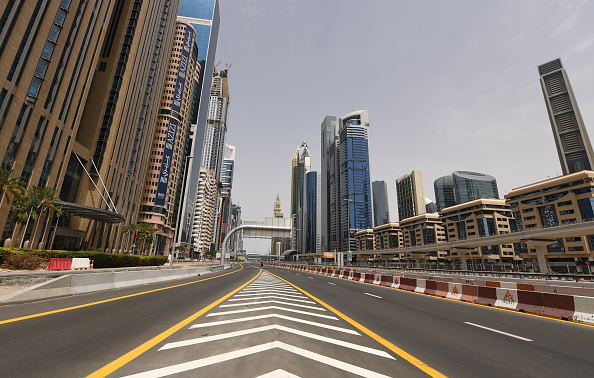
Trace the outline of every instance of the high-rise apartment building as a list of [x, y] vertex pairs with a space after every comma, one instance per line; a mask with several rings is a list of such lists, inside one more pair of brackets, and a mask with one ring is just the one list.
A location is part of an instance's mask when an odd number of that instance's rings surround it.
[[195, 202], [196, 206], [194, 214], [192, 233], [191, 238], [193, 244], [194, 250], [202, 253], [210, 251], [213, 229], [213, 219], [215, 219], [215, 210], [217, 194], [218, 190], [214, 173], [204, 168], [201, 168], [200, 175], [198, 183], [197, 194]]
[[184, 201], [180, 206], [183, 212], [180, 217], [179, 233], [181, 242], [189, 242], [194, 217], [196, 193], [200, 174], [200, 168], [204, 166], [201, 161], [205, 134], [212, 82], [212, 73], [215, 67], [215, 58], [220, 22], [219, 0], [180, 0], [178, 19], [190, 23], [196, 31], [195, 41], [198, 47], [198, 54], [197, 59], [202, 69], [201, 70], [198, 82], [194, 87], [194, 104], [192, 110], [191, 120], [192, 126], [186, 156], [194, 156], [188, 167], [185, 188], [187, 188], [187, 195], [183, 196]]
[[306, 219], [305, 215], [306, 211], [305, 204], [305, 185], [306, 175], [311, 169], [309, 149], [306, 142], [304, 142], [297, 150], [292, 162], [291, 203], [293, 221], [293, 249], [297, 250], [297, 254], [304, 253], [305, 249], [305, 244]]
[[582, 170], [592, 170], [594, 166], [594, 153], [574, 94], [567, 74], [559, 58], [538, 66], [541, 85], [550, 121], [563, 174], [568, 174]]
[[189, 135], [194, 83], [198, 82], [200, 67], [197, 63], [197, 47], [194, 41], [195, 31], [191, 25], [183, 22], [177, 22], [176, 29], [169, 60], [169, 65], [162, 93], [153, 140], [138, 217], [139, 222], [152, 224], [156, 229], [155, 247], [157, 251], [164, 251], [166, 255], [173, 245], [175, 229], [177, 220], [176, 197], [182, 191], [177, 188], [183, 185], [184, 172], [189, 159], [184, 156]]
[[321, 237], [321, 249], [324, 251], [334, 250], [336, 246], [330, 247], [330, 198], [331, 194], [330, 175], [332, 162], [329, 156], [331, 146], [338, 142], [338, 119], [334, 116], [326, 116], [321, 125], [321, 173], [320, 177], [322, 190], [320, 199]]
[[372, 228], [373, 224], [373, 213], [368, 145], [369, 133], [369, 119], [367, 110], [361, 110], [347, 114], [339, 119], [339, 152], [337, 156], [339, 164], [336, 168], [338, 173], [339, 195], [335, 202], [330, 204], [340, 208], [339, 235], [339, 247], [341, 251], [355, 250], [356, 246], [354, 235], [357, 231]]
[[389, 223], [390, 222], [389, 209], [388, 195], [387, 190], [387, 183], [384, 181], [373, 181], [372, 184], [373, 204], [374, 220], [374, 227]]
[[397, 201], [398, 207], [399, 220], [402, 221], [408, 218], [420, 215], [426, 212], [424, 191], [422, 177], [422, 172], [414, 169], [410, 174], [404, 175], [396, 180]]
[[222, 244], [227, 234], [231, 230], [229, 227], [230, 223], [232, 198], [231, 195], [235, 162], [235, 154], [236, 148], [232, 145], [227, 145], [226, 148], [230, 155], [223, 159], [222, 171], [219, 192], [220, 193], [217, 220], [217, 224], [215, 238], [215, 250], [222, 250]]
[[[122, 221], [136, 223], [148, 164], [158, 108], [154, 106], [160, 99], [166, 74], [169, 51], [174, 35], [178, 2], [169, 0], [104, 2], [68, 1], [40, 2], [11, 1], [0, 7], [2, 27], [0, 34], [0, 129], [5, 144], [0, 146], [0, 150], [6, 151], [1, 167], [15, 169], [15, 176], [21, 175], [29, 185], [48, 186], [58, 190], [64, 213], [51, 236], [54, 248], [75, 249], [81, 248], [114, 251], [124, 248], [125, 236], [121, 231]], [[11, 237], [15, 226], [3, 222], [3, 238]], [[7, 218], [8, 205], [4, 210], [3, 220]], [[50, 233], [41, 232], [37, 234], [50, 237]]]

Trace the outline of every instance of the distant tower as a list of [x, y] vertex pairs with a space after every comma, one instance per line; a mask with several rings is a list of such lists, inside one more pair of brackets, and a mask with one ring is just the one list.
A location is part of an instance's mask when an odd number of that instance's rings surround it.
[[498, 189], [496, 179], [492, 176], [476, 172], [462, 171], [456, 171], [452, 173], [453, 178], [453, 182], [455, 198], [457, 204], [460, 204], [482, 198], [486, 198], [499, 199]]
[[320, 224], [321, 234], [321, 250], [326, 251], [332, 250], [336, 247], [330, 247], [330, 208], [329, 208], [331, 193], [331, 188], [330, 184], [331, 180], [331, 165], [333, 162], [330, 158], [330, 148], [336, 143], [338, 143], [338, 120], [336, 116], [326, 116], [321, 125], [321, 171], [320, 178], [321, 194], [319, 200], [321, 210], [319, 215], [321, 220]]
[[293, 249], [297, 250], [297, 253], [304, 253], [305, 229], [305, 202], [304, 198], [305, 188], [305, 179], [307, 172], [311, 171], [309, 149], [306, 142], [304, 142], [297, 150], [292, 162], [292, 180], [291, 215], [294, 219], [293, 226]]
[[281, 203], [279, 194], [277, 194], [277, 196], [276, 200], [274, 204], [274, 218], [283, 218], [284, 215], [283, 214], [281, 210], [282, 203], [281, 205]]
[[373, 181], [372, 184], [373, 206], [374, 210], [374, 227], [386, 224], [390, 222], [389, 209], [389, 205], [387, 191], [387, 183], [384, 181]]
[[445, 208], [456, 205], [456, 202], [454, 192], [454, 184], [452, 175], [448, 175], [439, 178], [434, 181], [434, 188], [437, 210], [437, 211], [441, 211]]
[[426, 212], [424, 191], [423, 187], [422, 172], [414, 169], [411, 173], [401, 177], [396, 180], [398, 212], [400, 221], [415, 216], [423, 214]]
[[593, 160], [594, 153], [569, 80], [560, 58], [538, 66], [540, 81], [561, 165], [563, 174], [567, 174], [583, 170], [590, 170], [594, 167]]

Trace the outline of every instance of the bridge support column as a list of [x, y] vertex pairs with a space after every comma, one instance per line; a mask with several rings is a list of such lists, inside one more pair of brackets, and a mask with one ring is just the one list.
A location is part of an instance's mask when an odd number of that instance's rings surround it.
[[536, 248], [537, 256], [537, 260], [539, 268], [539, 272], [542, 273], [549, 273], [547, 265], [547, 259], [545, 256], [546, 246], [541, 245], [537, 245]]
[[461, 264], [461, 270], [468, 270], [467, 258], [465, 254], [461, 253], [460, 252]]

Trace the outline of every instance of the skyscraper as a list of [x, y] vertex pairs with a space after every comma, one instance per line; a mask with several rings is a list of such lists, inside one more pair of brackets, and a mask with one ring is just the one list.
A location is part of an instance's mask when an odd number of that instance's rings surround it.
[[389, 223], [390, 219], [389, 212], [389, 206], [387, 190], [387, 183], [384, 181], [373, 181], [372, 184], [373, 204], [374, 218], [374, 227], [375, 227]]
[[475, 172], [463, 171], [456, 171], [452, 173], [453, 178], [454, 192], [456, 203], [459, 204], [482, 198], [488, 198], [499, 199], [498, 190], [496, 180], [493, 176]]
[[355, 250], [356, 246], [354, 235], [357, 231], [373, 227], [373, 212], [368, 148], [369, 128], [368, 110], [361, 110], [347, 114], [339, 119], [339, 152], [338, 157], [339, 163], [338, 167], [339, 177], [339, 197], [334, 205], [340, 208], [339, 237], [340, 251]]
[[422, 177], [422, 172], [414, 169], [411, 173], [401, 177], [396, 180], [397, 199], [399, 219], [401, 221], [411, 217], [423, 214], [426, 212], [424, 191]]
[[188, 160], [184, 155], [190, 127], [190, 118], [193, 94], [193, 86], [198, 80], [200, 68], [196, 61], [197, 53], [197, 47], [194, 41], [195, 32], [192, 26], [183, 22], [177, 22], [174, 41], [170, 49], [169, 66], [161, 97], [148, 168], [147, 168], [139, 213], [139, 220], [152, 225], [157, 229], [155, 244], [155, 249], [167, 254], [172, 246], [177, 219], [177, 210], [174, 205], [180, 202], [175, 197], [183, 192], [177, 188], [183, 185], [183, 178]]
[[305, 247], [305, 232], [306, 228], [305, 219], [305, 202], [304, 198], [305, 190], [305, 175], [311, 170], [309, 150], [305, 141], [297, 150], [292, 162], [292, 197], [291, 197], [293, 224], [293, 248], [299, 253], [304, 253]]
[[215, 239], [215, 250], [221, 250], [223, 242], [230, 228], [229, 227], [231, 212], [232, 199], [231, 194], [233, 180], [235, 157], [235, 146], [227, 145], [225, 150], [229, 151], [229, 156], [223, 159], [223, 163], [219, 193], [220, 193], [219, 204], [219, 210], [217, 216], [217, 223]]
[[315, 171], [311, 171], [306, 174], [305, 189], [305, 222], [304, 243], [305, 253], [317, 253], [321, 252], [321, 216], [320, 211], [321, 205], [319, 200], [321, 184], [319, 178], [319, 173]]
[[439, 212], [445, 208], [456, 205], [454, 190], [454, 183], [452, 175], [447, 175], [439, 178], [434, 181], [434, 189], [436, 201], [437, 211]]
[[541, 85], [548, 113], [562, 170], [564, 175], [582, 170], [590, 170], [594, 168], [593, 160], [594, 154], [580, 111], [567, 74], [559, 58], [538, 66]]
[[201, 162], [209, 103], [213, 76], [211, 74], [214, 70], [216, 49], [217, 45], [220, 21], [219, 0], [180, 0], [178, 19], [190, 23], [196, 31], [195, 41], [198, 47], [198, 62], [202, 68], [198, 82], [194, 87], [194, 105], [192, 109], [191, 124], [191, 137], [185, 156], [194, 156], [187, 170], [186, 186], [189, 190], [180, 208], [184, 211], [181, 216], [180, 233], [182, 242], [190, 242], [189, 237], [193, 229], [192, 224], [194, 218], [195, 204], [200, 173], [200, 168], [204, 166]]
[[320, 197], [321, 239], [321, 248], [323, 251], [334, 250], [336, 246], [330, 247], [330, 201], [331, 193], [330, 176], [332, 161], [329, 157], [330, 152], [330, 148], [334, 143], [338, 143], [338, 119], [334, 116], [326, 116], [321, 125], [321, 176], [320, 174], [322, 192]]

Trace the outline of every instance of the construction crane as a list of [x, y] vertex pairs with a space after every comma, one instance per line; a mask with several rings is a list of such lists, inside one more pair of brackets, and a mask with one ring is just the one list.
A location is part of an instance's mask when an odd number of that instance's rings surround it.
[[231, 67], [233, 65], [231, 64], [226, 63], [225, 66], [225, 70], [224, 68], [225, 73], [227, 73]]
[[217, 67], [220, 65], [221, 61], [217, 62], [219, 63], [216, 63], [213, 69], [214, 72], [216, 72]]

